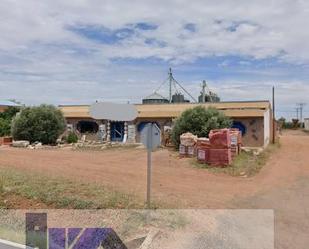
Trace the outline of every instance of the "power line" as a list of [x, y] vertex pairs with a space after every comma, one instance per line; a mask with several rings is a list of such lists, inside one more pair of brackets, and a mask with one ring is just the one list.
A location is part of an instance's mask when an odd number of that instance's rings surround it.
[[193, 101], [197, 103], [198, 102], [185, 88], [173, 78], [173, 79], [178, 86], [186, 93], [188, 94], [186, 95], [189, 95]]

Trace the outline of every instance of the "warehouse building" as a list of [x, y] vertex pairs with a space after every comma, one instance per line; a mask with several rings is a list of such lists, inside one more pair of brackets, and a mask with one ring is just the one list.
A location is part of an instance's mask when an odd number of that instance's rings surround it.
[[66, 105], [59, 106], [63, 113], [67, 121], [69, 127], [81, 134], [87, 134], [87, 139], [101, 139], [114, 142], [121, 141], [126, 138], [128, 142], [140, 142], [141, 138], [140, 135], [146, 124], [150, 122], [157, 124], [161, 131], [162, 139], [164, 136], [164, 132], [172, 126], [174, 120], [181, 115], [182, 112], [196, 106], [213, 107], [221, 111], [233, 120], [233, 127], [239, 128], [242, 132], [243, 136], [243, 142], [244, 146], [255, 147], [264, 147], [268, 145], [272, 137], [272, 111], [269, 101], [239, 101], [235, 102], [199, 103], [194, 103], [154, 104], [135, 104], [139, 116], [133, 121], [127, 122], [119, 120], [96, 120], [92, 119], [89, 113], [90, 105]]

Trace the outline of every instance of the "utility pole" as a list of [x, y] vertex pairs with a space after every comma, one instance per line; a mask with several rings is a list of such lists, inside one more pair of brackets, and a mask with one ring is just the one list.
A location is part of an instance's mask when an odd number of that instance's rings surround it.
[[300, 125], [302, 129], [302, 125], [303, 113], [303, 108], [305, 105], [305, 103], [301, 102], [302, 103], [297, 103], [297, 106], [300, 106], [298, 107], [300, 114]]
[[272, 136], [273, 134], [272, 140], [273, 144], [275, 144], [276, 132], [275, 117], [275, 88], [273, 85], [272, 90], [272, 108], [273, 110], [272, 115], [273, 113], [272, 122], [272, 129], [273, 131], [272, 134], [273, 132]]
[[173, 69], [169, 68], [169, 102], [172, 103], [172, 80], [173, 82], [172, 70]]
[[203, 80], [202, 89], [202, 103], [206, 103], [205, 102], [206, 91], [205, 93], [206, 86], [206, 82], [207, 81]]

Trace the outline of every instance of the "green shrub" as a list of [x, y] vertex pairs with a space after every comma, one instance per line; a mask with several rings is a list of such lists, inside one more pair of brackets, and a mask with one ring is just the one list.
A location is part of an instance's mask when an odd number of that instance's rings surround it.
[[38, 141], [44, 144], [54, 144], [59, 136], [64, 132], [65, 128], [65, 120], [63, 116], [62, 112], [55, 107], [51, 105], [42, 105], [35, 107], [29, 107], [25, 108], [13, 119], [12, 128], [12, 135], [15, 140], [27, 140], [32, 143]]
[[67, 137], [66, 139], [67, 143], [77, 143], [78, 141], [78, 137], [74, 132], [70, 132]]
[[0, 136], [6, 136], [10, 135], [11, 131], [10, 133], [11, 129], [11, 120], [7, 120], [7, 119], [0, 118]]
[[176, 121], [172, 130], [172, 140], [176, 147], [178, 147], [180, 142], [180, 135], [186, 132], [190, 132], [199, 137], [207, 137], [209, 133], [212, 129], [226, 128], [231, 126], [232, 120], [216, 109], [212, 108], [205, 108], [201, 106], [197, 106], [197, 107], [184, 111], [180, 117]]
[[9, 107], [9, 108], [4, 111], [5, 112], [0, 113], [0, 136], [7, 136], [11, 135], [11, 126], [12, 120], [15, 116], [17, 112], [18, 113], [20, 109], [16, 107]]

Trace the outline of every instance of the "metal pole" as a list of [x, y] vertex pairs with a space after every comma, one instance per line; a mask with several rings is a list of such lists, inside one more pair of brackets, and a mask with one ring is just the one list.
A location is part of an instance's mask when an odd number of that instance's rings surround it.
[[172, 82], [173, 78], [172, 75], [172, 71], [170, 67], [169, 70], [169, 101], [171, 104], [172, 100]]
[[202, 98], [202, 103], [205, 103], [205, 97], [206, 93], [205, 95], [206, 82], [207, 81], [203, 80], [202, 91], [202, 96], [203, 100]]
[[302, 125], [303, 113], [303, 103], [301, 103], [300, 108], [300, 125], [302, 129]]
[[299, 119], [300, 123], [300, 127], [302, 128], [303, 126], [303, 121], [302, 123], [303, 117], [303, 108], [305, 104], [306, 103], [298, 103], [296, 104], [300, 107], [298, 107], [300, 115], [300, 121]]
[[151, 166], [151, 161], [152, 143], [152, 129], [153, 125], [151, 124], [148, 125], [147, 134], [147, 171], [147, 208], [150, 209], [151, 203]]
[[296, 107], [296, 119], [298, 120], [299, 119], [299, 115], [298, 114], [299, 109], [300, 108]]
[[275, 143], [276, 134], [275, 121], [275, 88], [273, 85], [272, 92], [272, 99], [273, 115], [272, 119], [273, 128], [272, 126], [273, 132], [273, 137], [272, 141], [274, 145]]

